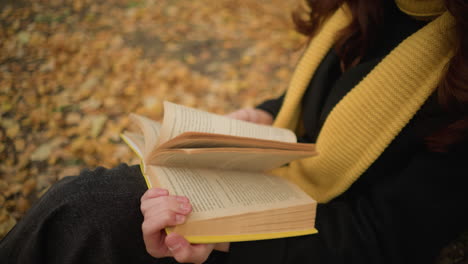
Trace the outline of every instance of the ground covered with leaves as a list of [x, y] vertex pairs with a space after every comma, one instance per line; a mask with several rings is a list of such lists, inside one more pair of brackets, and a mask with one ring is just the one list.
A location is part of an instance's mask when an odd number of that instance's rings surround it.
[[288, 6], [282, 1], [271, 2], [246, 0], [199, 0], [195, 1], [177, 0], [35, 1], [11, 1], [1, 4], [0, 52], [0, 99], [1, 103], [0, 144], [0, 203], [1, 207], [0, 236], [4, 235], [26, 211], [32, 202], [60, 178], [78, 173], [80, 169], [98, 166], [112, 167], [121, 162], [136, 162], [135, 157], [118, 137], [128, 124], [128, 113], [135, 112], [157, 119], [162, 118], [162, 102], [166, 100], [219, 113], [225, 113], [240, 107], [252, 106], [267, 98], [278, 95], [284, 89], [296, 59], [301, 37], [293, 31], [289, 21]]
[[[162, 116], [162, 102], [166, 100], [218, 113], [225, 113], [241, 107], [253, 106], [265, 99], [277, 96], [285, 89], [305, 39], [294, 32], [290, 19], [290, 13], [296, 1], [272, 0], [56, 0], [3, 0], [0, 5], [0, 239], [8, 232], [38, 198], [56, 181], [66, 176], [77, 174], [81, 169], [99, 166], [112, 167], [122, 162], [137, 163], [135, 157], [119, 138], [119, 133], [128, 127], [128, 113], [135, 112], [159, 120]], [[448, 246], [438, 263], [463, 263], [467, 242], [462, 239]]]

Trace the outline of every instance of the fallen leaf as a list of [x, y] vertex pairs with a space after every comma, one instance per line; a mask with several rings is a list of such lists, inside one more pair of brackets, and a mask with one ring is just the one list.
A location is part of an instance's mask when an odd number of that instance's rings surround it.
[[26, 44], [28, 43], [30, 38], [30, 34], [27, 32], [23, 31], [19, 33], [18, 33], [17, 37], [19, 42], [22, 44]]
[[51, 141], [42, 144], [31, 154], [30, 159], [33, 161], [43, 161], [47, 160], [51, 153], [54, 148], [55, 148], [63, 142], [63, 138], [56, 138]]
[[92, 137], [95, 138], [100, 134], [108, 118], [106, 115], [102, 114], [103, 115], [98, 115], [93, 117], [91, 123], [91, 132], [90, 132]]

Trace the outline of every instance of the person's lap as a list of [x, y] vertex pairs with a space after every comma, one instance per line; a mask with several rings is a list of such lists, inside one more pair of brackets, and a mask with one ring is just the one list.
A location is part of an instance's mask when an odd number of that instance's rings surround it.
[[139, 166], [128, 166], [124, 164], [112, 169], [98, 168], [94, 170], [85, 170], [78, 176], [66, 177], [54, 185], [30, 210], [27, 214], [16, 226], [0, 243], [0, 263], [6, 263], [145, 263], [171, 263], [171, 259], [157, 260], [146, 253], [141, 231], [141, 224], [143, 220], [140, 210], [140, 198], [147, 188]]

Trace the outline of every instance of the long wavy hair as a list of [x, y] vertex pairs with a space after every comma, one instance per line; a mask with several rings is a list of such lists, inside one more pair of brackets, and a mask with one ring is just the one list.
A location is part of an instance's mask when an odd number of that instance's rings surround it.
[[[464, 0], [445, 0], [446, 9], [455, 17], [457, 39], [454, 57], [448, 62], [447, 69], [437, 88], [438, 102], [449, 117], [446, 124], [425, 138], [426, 145], [433, 152], [444, 152], [461, 148], [468, 143], [468, 15], [468, 3]], [[293, 14], [293, 20], [297, 31], [311, 38], [315, 35], [325, 20], [339, 8], [343, 3], [347, 3], [352, 14], [352, 22], [340, 32], [334, 48], [340, 58], [341, 68], [344, 71], [358, 64], [365, 54], [379, 36], [384, 17], [383, 16], [385, 5], [389, 3], [388, 0], [305, 0], [309, 8], [296, 10]]]

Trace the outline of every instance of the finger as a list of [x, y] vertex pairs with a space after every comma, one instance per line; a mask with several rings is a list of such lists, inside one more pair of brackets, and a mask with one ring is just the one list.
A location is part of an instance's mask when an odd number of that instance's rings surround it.
[[192, 263], [202, 263], [206, 261], [213, 250], [215, 245], [213, 244], [191, 244], [181, 236], [175, 233], [171, 233], [165, 237], [165, 242], [172, 255], [178, 262], [185, 263], [187, 262]]
[[158, 214], [165, 210], [170, 210], [176, 213], [186, 215], [192, 211], [192, 207], [187, 197], [181, 196], [160, 196], [162, 197], [153, 198], [145, 200], [140, 204], [140, 209], [145, 217], [148, 217], [149, 215]]
[[166, 209], [156, 214], [152, 214], [149, 216], [145, 215], [145, 218], [142, 227], [143, 238], [145, 243], [146, 249], [151, 256], [158, 257], [162, 257], [171, 255], [170, 252], [165, 244], [165, 240], [166, 234], [164, 230], [167, 226], [172, 226], [181, 224], [185, 222], [186, 218], [184, 215], [178, 214], [170, 210]]
[[151, 198], [144, 200], [141, 205], [141, 209], [144, 216], [144, 220], [142, 227], [143, 236], [146, 248], [149, 254], [156, 258], [161, 257], [170, 256], [170, 252], [164, 242], [165, 236], [166, 235], [164, 229], [169, 226], [175, 226], [184, 223], [186, 219], [186, 215], [191, 212], [191, 206], [187, 197], [177, 196], [159, 196], [161, 197]]
[[271, 125], [273, 121], [273, 117], [267, 112], [263, 110], [259, 109], [255, 109], [252, 114], [251, 116], [252, 122], [260, 124]]
[[230, 250], [230, 242], [224, 242], [220, 243], [216, 243], [214, 247], [214, 250], [225, 252], [229, 252]]
[[148, 189], [141, 198], [141, 202], [142, 202], [149, 199], [158, 197], [162, 196], [166, 196], [170, 194], [169, 193], [168, 190], [160, 188], [150, 188], [152, 189]]
[[169, 210], [165, 210], [157, 214], [153, 214], [148, 217], [145, 216], [145, 220], [142, 224], [142, 229], [143, 233], [149, 235], [158, 234], [160, 230], [170, 226], [174, 226], [182, 224], [187, 220], [185, 215], [175, 213]]
[[156, 258], [160, 258], [169, 256], [173, 256], [172, 255], [165, 243], [166, 234], [164, 230], [159, 230], [159, 232], [151, 235], [147, 233], [145, 233], [145, 227], [142, 227], [143, 231], [143, 238], [146, 249], [147, 252], [152, 256]]
[[235, 119], [247, 121], [249, 117], [248, 113], [247, 113], [246, 109], [242, 109], [235, 111], [227, 115], [229, 117]]
[[[174, 226], [182, 224], [186, 221], [187, 216], [186, 215], [190, 213], [191, 209], [190, 203], [188, 206], [190, 207], [181, 207], [175, 196], [169, 196], [167, 197], [163, 197], [155, 198], [155, 200], [167, 200], [162, 203], [158, 203], [159, 206], [155, 206], [150, 208], [144, 212], [144, 220], [142, 226], [143, 234], [151, 236], [155, 235], [159, 235], [160, 231], [169, 226]], [[169, 201], [177, 203], [175, 205], [170, 205]], [[151, 201], [149, 200], [144, 202], [147, 203]]]

